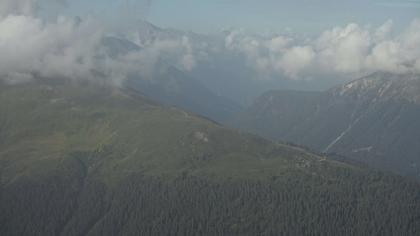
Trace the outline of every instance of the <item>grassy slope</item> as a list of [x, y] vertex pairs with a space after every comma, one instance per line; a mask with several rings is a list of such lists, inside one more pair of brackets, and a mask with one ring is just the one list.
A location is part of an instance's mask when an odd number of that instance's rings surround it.
[[233, 131], [178, 109], [159, 106], [133, 92], [90, 84], [73, 84], [55, 85], [38, 83], [13, 86], [0, 85], [0, 170], [1, 176], [0, 199], [0, 232], [4, 235], [142, 235], [171, 234], [184, 235], [276, 235], [280, 232], [291, 235], [338, 235], [401, 233], [409, 235], [420, 230], [420, 190], [417, 185], [399, 178], [328, 160], [297, 148], [272, 143], [258, 137]]
[[[328, 161], [300, 150], [274, 144], [251, 135], [243, 134], [222, 127], [210, 121], [202, 119], [181, 110], [158, 106], [135, 94], [125, 91], [104, 87], [69, 85], [64, 86], [26, 85], [11, 87], [2, 86], [0, 95], [1, 125], [0, 159], [3, 167], [3, 181], [7, 182], [21, 175], [41, 174], [47, 169], [45, 165], [51, 165], [51, 171], [66, 158], [77, 156], [86, 166], [88, 172], [110, 181], [123, 175], [138, 172], [154, 175], [175, 175], [185, 172], [196, 175], [205, 175], [221, 177], [264, 177], [284, 174], [285, 171], [297, 171], [311, 173], [320, 168], [332, 168], [355, 169], [350, 166]], [[328, 172], [316, 173], [328, 176]]]

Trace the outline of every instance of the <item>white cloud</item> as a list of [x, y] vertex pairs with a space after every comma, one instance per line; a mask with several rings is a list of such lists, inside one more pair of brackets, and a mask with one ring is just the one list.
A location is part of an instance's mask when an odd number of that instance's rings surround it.
[[312, 47], [308, 46], [296, 46], [289, 49], [287, 49], [279, 62], [279, 67], [283, 70], [285, 74], [291, 78], [297, 78], [299, 72], [308, 67], [312, 63], [315, 56], [315, 52], [313, 51]]
[[368, 68], [372, 68], [374, 70], [381, 70], [392, 71], [396, 72], [402, 70], [401, 65], [399, 65], [401, 61], [400, 55], [401, 47], [400, 43], [392, 41], [384, 41], [375, 46], [372, 50], [371, 54], [367, 56], [366, 61]]
[[0, 15], [3, 16], [11, 14], [21, 14], [28, 15], [32, 14], [35, 8], [37, 0], [3, 0], [1, 1], [0, 2]]
[[371, 44], [371, 37], [369, 32], [355, 24], [349, 24], [347, 27], [343, 28], [338, 27], [324, 32], [316, 42], [317, 58], [318, 61], [322, 67], [322, 69], [331, 70], [331, 69], [341, 73], [352, 73], [357, 72], [363, 69], [364, 61]]
[[375, 31], [374, 37], [376, 41], [382, 41], [386, 39], [389, 35], [391, 32], [394, 25], [393, 21], [391, 20], [389, 20], [386, 22]]
[[196, 63], [193, 46], [188, 37], [165, 39], [153, 39], [139, 51], [134, 51], [115, 57], [107, 54], [102, 43], [107, 27], [102, 23], [90, 17], [84, 20], [69, 18], [61, 16], [52, 21], [43, 21], [32, 14], [36, 1], [26, 0], [10, 1], [1, 2], [0, 8], [2, 15], [0, 19], [0, 77], [11, 83], [27, 81], [36, 76], [55, 78], [90, 79], [97, 78], [106, 79], [118, 83], [124, 80], [127, 76], [136, 74], [150, 77], [157, 62], [165, 61], [169, 64], [173, 64], [179, 68], [187, 71], [192, 70]]
[[376, 70], [380, 70], [398, 73], [415, 72], [420, 73], [418, 63], [420, 60], [420, 20], [415, 19], [410, 25], [402, 34], [394, 38], [389, 38], [382, 41], [373, 46], [373, 48], [369, 55], [367, 55], [367, 63], [366, 65], [367, 69]]
[[399, 39], [396, 40], [400, 41], [403, 44], [409, 57], [411, 57], [412, 60], [415, 56], [418, 60], [420, 53], [420, 19], [415, 19], [405, 31]]
[[205, 61], [211, 56], [211, 60], [218, 60], [218, 56], [228, 53], [243, 55], [245, 67], [253, 68], [261, 77], [283, 76], [293, 79], [305, 79], [314, 75], [342, 76], [363, 74], [378, 71], [385, 71], [398, 73], [413, 72], [420, 72], [420, 19], [415, 20], [399, 35], [392, 35], [393, 21], [388, 21], [376, 29], [350, 24], [344, 27], [336, 27], [321, 33], [319, 37], [312, 39], [297, 40], [287, 36], [278, 35], [266, 38], [248, 34], [241, 30], [233, 31], [226, 35], [222, 43], [211, 37], [200, 36], [174, 31], [161, 31], [145, 23], [144, 29], [134, 32], [125, 32], [125, 35], [136, 35], [141, 49], [116, 56], [108, 55], [102, 43], [103, 36], [112, 34], [104, 23], [91, 18], [81, 20], [59, 16], [53, 20], [47, 21], [39, 19], [34, 12], [39, 1], [62, 1], [58, 0], [2, 0], [0, 4], [0, 77], [11, 82], [28, 81], [34, 76], [75, 78], [76, 79], [104, 78], [119, 83], [131, 75], [152, 76], [155, 66], [163, 62], [185, 71], [192, 71], [196, 65]]
[[0, 77], [8, 77], [25, 74], [26, 78], [33, 75], [37, 75], [49, 77], [58, 76], [62, 76], [79, 78], [88, 76], [93, 65], [95, 55], [94, 51], [99, 42], [102, 35], [99, 26], [88, 20], [81, 23], [65, 18], [59, 17], [56, 22], [45, 23], [40, 20], [31, 16], [19, 15], [9, 15], [0, 21]]
[[270, 39], [269, 38], [268, 42], [266, 42], [268, 49], [273, 52], [283, 52], [289, 44], [291, 40], [291, 39], [288, 38], [283, 36], [277, 36]]
[[420, 19], [415, 19], [400, 35], [392, 36], [393, 21], [389, 20], [375, 30], [352, 23], [344, 27], [337, 27], [325, 31], [318, 37], [314, 39], [298, 40], [280, 36], [269, 38], [264, 38], [247, 35], [239, 31], [235, 31], [228, 35], [225, 40], [227, 49], [245, 54], [249, 65], [253, 66], [260, 73], [285, 76], [292, 79], [312, 77], [312, 75], [327, 75], [345, 78], [349, 76], [360, 75], [377, 71], [382, 71], [398, 73], [419, 72], [420, 56]]

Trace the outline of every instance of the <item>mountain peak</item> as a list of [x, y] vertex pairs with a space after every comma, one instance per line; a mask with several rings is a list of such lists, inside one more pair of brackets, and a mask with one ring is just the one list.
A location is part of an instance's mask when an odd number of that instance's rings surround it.
[[379, 72], [373, 74], [332, 89], [332, 93], [337, 96], [341, 96], [359, 98], [372, 99], [376, 101], [379, 100], [406, 100], [411, 102], [420, 103], [420, 76], [416, 74], [402, 74], [380, 73]]

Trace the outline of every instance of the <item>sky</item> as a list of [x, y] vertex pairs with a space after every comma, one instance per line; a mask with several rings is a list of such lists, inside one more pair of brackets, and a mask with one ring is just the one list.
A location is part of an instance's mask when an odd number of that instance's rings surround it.
[[292, 31], [298, 33], [315, 34], [332, 27], [352, 23], [377, 26], [390, 19], [394, 21], [396, 29], [405, 27], [414, 17], [420, 17], [420, 0], [295, 0], [186, 0], [92, 0], [88, 1], [80, 0], [72, 0], [68, 11], [75, 15], [90, 13], [100, 15], [110, 15], [118, 9], [118, 2], [137, 2], [137, 7], [131, 7], [132, 15], [141, 16], [160, 27], [173, 28], [203, 33], [213, 33], [228, 28], [240, 28], [259, 33]]

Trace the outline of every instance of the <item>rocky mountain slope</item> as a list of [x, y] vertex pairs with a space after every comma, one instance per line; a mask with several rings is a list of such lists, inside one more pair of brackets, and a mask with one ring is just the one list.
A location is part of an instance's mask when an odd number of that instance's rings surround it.
[[420, 177], [420, 148], [419, 144], [420, 136], [420, 78], [416, 75], [397, 75], [381, 73], [377, 73], [372, 75], [323, 92], [270, 91], [262, 96], [244, 113], [240, 115], [235, 123], [242, 128], [275, 140], [286, 140], [300, 145], [304, 145], [321, 152], [337, 153], [381, 169], [391, 170], [401, 174]]

